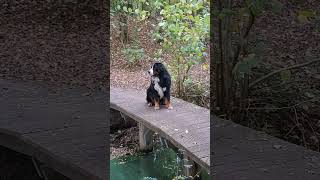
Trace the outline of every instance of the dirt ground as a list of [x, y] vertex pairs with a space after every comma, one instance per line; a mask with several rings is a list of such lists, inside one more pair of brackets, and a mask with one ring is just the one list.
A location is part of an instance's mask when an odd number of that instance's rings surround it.
[[104, 88], [109, 85], [107, 83], [108, 78], [106, 70], [106, 64], [107, 50], [104, 51], [100, 49], [106, 48], [107, 40], [101, 37], [105, 37], [106, 28], [101, 28], [106, 22], [101, 13], [92, 5], [77, 5], [66, 3], [62, 4], [54, 1], [23, 1], [13, 0], [1, 3], [0, 14], [0, 62], [0, 78], [11, 79], [9, 78], [34, 80], [65, 84], [86, 86], [92, 88]]
[[131, 128], [120, 130], [117, 132], [113, 134], [110, 134], [111, 138], [110, 139], [110, 150], [111, 154], [110, 158], [111, 160], [118, 157], [125, 155], [132, 155], [138, 152], [138, 148], [139, 142], [138, 143], [139, 134], [138, 127], [131, 127]]

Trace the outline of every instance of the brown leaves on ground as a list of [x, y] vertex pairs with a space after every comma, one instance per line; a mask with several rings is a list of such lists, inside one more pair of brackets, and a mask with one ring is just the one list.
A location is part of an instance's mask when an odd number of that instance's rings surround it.
[[99, 11], [90, 6], [73, 5], [66, 3], [57, 3], [49, 1], [42, 2], [30, 1], [9, 1], [1, 5], [0, 14], [0, 78], [9, 78], [45, 81], [57, 84], [80, 85], [87, 86], [91, 88], [101, 88], [106, 87], [107, 78], [105, 61], [106, 55], [100, 50], [106, 45], [106, 39], [101, 39], [107, 29], [100, 26], [104, 20]]
[[111, 159], [125, 155], [131, 155], [137, 152], [139, 147], [138, 146], [139, 143], [138, 142], [139, 134], [138, 127], [134, 127], [123, 130], [117, 130], [119, 131], [113, 134], [110, 134], [111, 138], [111, 139], [110, 147]]

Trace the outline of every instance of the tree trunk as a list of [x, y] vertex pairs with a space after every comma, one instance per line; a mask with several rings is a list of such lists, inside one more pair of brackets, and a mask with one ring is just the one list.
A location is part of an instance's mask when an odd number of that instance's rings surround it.
[[[231, 41], [231, 16], [227, 16], [222, 19], [218, 18], [218, 46], [217, 51], [219, 52], [216, 62], [215, 60], [216, 72], [216, 105], [218, 108], [218, 113], [226, 115], [229, 119], [231, 111], [231, 103], [234, 91], [232, 88], [232, 80], [233, 78], [232, 73], [232, 69], [233, 55]], [[221, 0], [218, 0], [217, 4], [217, 8], [221, 13], [224, 8], [231, 9], [232, 5], [231, 0], [226, 1], [225, 0], [223, 4]]]
[[127, 16], [125, 14], [121, 13], [120, 12], [119, 19], [120, 17], [119, 21], [120, 33], [120, 37], [121, 41], [125, 44], [127, 44], [129, 40], [128, 33], [128, 23]]

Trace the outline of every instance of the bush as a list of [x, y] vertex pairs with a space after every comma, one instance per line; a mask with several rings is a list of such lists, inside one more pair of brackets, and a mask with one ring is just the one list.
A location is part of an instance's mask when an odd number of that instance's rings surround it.
[[139, 47], [140, 46], [131, 46], [133, 47], [128, 47], [123, 50], [122, 49], [122, 53], [126, 56], [127, 59], [126, 59], [129, 66], [133, 66], [138, 64], [143, 57], [145, 56], [144, 51], [144, 49]]
[[162, 40], [161, 47], [173, 56], [172, 61], [168, 62], [167, 66], [172, 74], [172, 77], [175, 82], [177, 95], [182, 97], [185, 92], [185, 86], [189, 78], [189, 72], [192, 66], [205, 62], [207, 54], [206, 53], [208, 43], [207, 40], [209, 36], [210, 15], [209, 10], [209, 2], [205, 1], [198, 1], [194, 0], [188, 1], [180, 0], [179, 2], [172, 4], [164, 2], [163, 4], [163, 8], [160, 13], [162, 16], [154, 35], [155, 40]]

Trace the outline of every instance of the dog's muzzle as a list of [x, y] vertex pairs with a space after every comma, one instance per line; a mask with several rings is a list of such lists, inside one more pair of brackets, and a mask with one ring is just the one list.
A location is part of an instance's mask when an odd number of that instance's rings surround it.
[[148, 74], [151, 76], [153, 76], [153, 69], [149, 69], [151, 70], [148, 70]]

